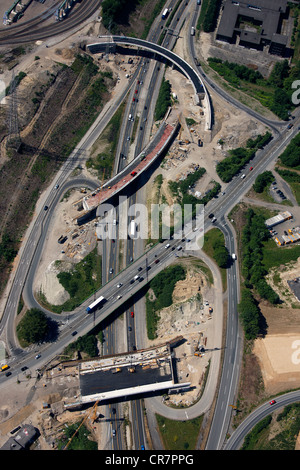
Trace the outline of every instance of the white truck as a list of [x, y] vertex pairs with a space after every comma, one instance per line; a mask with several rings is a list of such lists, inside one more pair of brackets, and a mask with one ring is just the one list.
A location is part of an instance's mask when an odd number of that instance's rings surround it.
[[133, 220], [130, 222], [129, 233], [130, 238], [135, 238], [137, 233], [136, 226], [136, 224], [134, 220]]

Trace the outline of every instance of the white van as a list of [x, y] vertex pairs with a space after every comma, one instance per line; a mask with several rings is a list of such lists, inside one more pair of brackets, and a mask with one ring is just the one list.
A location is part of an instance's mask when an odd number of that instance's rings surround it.
[[166, 249], [170, 247], [170, 244], [167, 244], [165, 247]]
[[244, 173], [241, 177], [241, 179], [244, 179], [245, 178], [245, 174]]
[[138, 280], [140, 276], [139, 275], [135, 275], [137, 276], [134, 276], [134, 280]]

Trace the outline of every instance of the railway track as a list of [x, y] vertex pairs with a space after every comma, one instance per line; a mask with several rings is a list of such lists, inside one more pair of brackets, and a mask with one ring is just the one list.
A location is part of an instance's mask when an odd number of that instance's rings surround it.
[[[49, 38], [69, 31], [83, 23], [99, 9], [101, 4], [101, 0], [89, 0], [77, 5], [75, 9], [70, 12], [67, 18], [60, 22], [56, 22], [54, 18], [55, 9], [61, 4], [61, 1], [42, 14], [22, 24], [16, 25], [12, 27], [10, 25], [5, 29], [0, 29], [0, 45], [15, 45], [28, 43]], [[53, 13], [53, 24], [44, 25], [46, 22]]]

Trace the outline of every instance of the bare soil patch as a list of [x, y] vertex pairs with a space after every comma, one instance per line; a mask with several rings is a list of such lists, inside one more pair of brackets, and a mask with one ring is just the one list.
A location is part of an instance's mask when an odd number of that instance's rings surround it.
[[[163, 341], [172, 340], [175, 336], [182, 335], [184, 339], [182, 343], [176, 346], [175, 353], [178, 360], [177, 368], [179, 380], [185, 382], [191, 382], [191, 389], [183, 394], [170, 394], [168, 403], [179, 406], [191, 406], [200, 396], [201, 388], [204, 384], [206, 368], [213, 353], [209, 348], [212, 347], [214, 324], [213, 314], [209, 313], [209, 307], [214, 305], [214, 296], [216, 295], [213, 288], [209, 282], [205, 273], [201, 271], [201, 267], [198, 263], [194, 264], [189, 260], [182, 259], [180, 262], [184, 264], [187, 270], [186, 279], [177, 282], [173, 292], [173, 304], [169, 307], [165, 308], [159, 312], [160, 318], [157, 329], [158, 338], [150, 343], [159, 344]], [[207, 350], [198, 355], [193, 354], [202, 346]]]

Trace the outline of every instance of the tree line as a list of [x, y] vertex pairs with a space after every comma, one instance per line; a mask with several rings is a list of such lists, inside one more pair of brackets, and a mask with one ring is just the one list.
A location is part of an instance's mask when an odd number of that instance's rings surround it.
[[241, 301], [238, 306], [241, 322], [244, 329], [246, 339], [254, 339], [264, 331], [265, 325], [263, 316], [262, 316], [257, 302], [251, 290], [253, 289], [261, 298], [265, 299], [274, 305], [279, 303], [280, 300], [278, 294], [269, 285], [265, 278], [267, 271], [263, 263], [263, 244], [270, 237], [269, 232], [265, 224], [265, 219], [261, 214], [257, 214], [251, 207], [246, 214], [246, 223], [242, 232], [242, 275], [244, 279], [244, 286], [241, 293]]
[[232, 149], [227, 153], [230, 154], [217, 164], [216, 169], [218, 176], [226, 183], [230, 181], [247, 163], [253, 159], [255, 155], [257, 150], [262, 148], [267, 145], [272, 138], [272, 134], [268, 131], [263, 135], [259, 135], [254, 139], [248, 139], [245, 147], [239, 147], [235, 149]]
[[294, 168], [300, 165], [300, 133], [298, 133], [291, 141], [284, 151], [279, 157], [282, 164], [286, 166]]
[[234, 87], [244, 89], [248, 92], [250, 91], [246, 85], [248, 83], [255, 84], [256, 87], [250, 87], [251, 95], [260, 101], [262, 105], [268, 108], [282, 120], [288, 120], [290, 113], [294, 108], [291, 98], [293, 92], [292, 83], [299, 78], [300, 70], [300, 60], [295, 65], [291, 66], [286, 58], [284, 61], [277, 62], [274, 66], [269, 78], [264, 78], [260, 73], [248, 67], [227, 61], [222, 61], [221, 59], [210, 57], [208, 60], [209, 65], [230, 84]]

